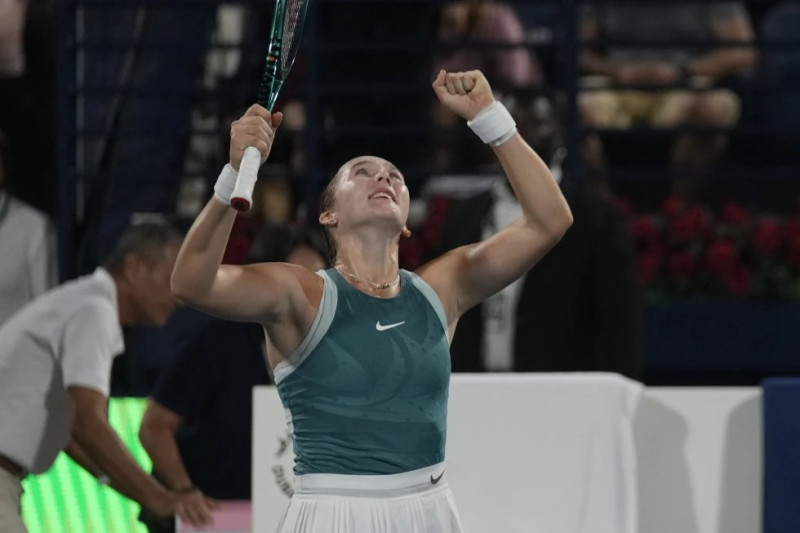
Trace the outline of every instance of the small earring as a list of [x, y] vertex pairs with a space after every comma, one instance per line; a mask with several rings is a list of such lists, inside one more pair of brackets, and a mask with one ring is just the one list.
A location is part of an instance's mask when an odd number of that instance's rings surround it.
[[404, 226], [404, 227], [401, 231], [401, 235], [406, 238], [410, 238], [412, 234], [412, 233], [408, 228]]

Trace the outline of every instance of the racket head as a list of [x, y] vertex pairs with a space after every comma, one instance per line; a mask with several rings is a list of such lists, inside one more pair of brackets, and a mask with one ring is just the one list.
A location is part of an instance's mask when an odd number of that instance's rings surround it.
[[301, 40], [309, 0], [276, 0], [264, 75], [258, 98], [259, 103], [271, 111], [279, 92], [293, 65]]

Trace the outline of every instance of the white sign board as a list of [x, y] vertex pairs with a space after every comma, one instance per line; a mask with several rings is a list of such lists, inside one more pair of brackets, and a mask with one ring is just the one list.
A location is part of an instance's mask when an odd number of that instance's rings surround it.
[[[547, 533], [636, 533], [636, 489], [633, 418], [641, 389], [640, 385], [612, 374], [557, 374], [553, 375], [499, 374], [465, 375], [452, 376], [447, 447], [447, 475], [467, 533], [478, 533], [487, 531]], [[279, 524], [291, 494], [293, 457], [284, 414], [276, 390], [271, 387], [259, 387], [254, 392], [253, 525], [256, 532], [273, 532]]]

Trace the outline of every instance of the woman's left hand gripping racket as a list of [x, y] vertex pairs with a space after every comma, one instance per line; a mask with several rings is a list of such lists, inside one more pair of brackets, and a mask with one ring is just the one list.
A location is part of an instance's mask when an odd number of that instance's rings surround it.
[[[297, 52], [307, 9], [308, 0], [275, 0], [275, 10], [265, 68], [258, 96], [258, 103], [271, 112], [279, 92], [290, 70]], [[239, 170], [236, 184], [231, 197], [231, 207], [239, 211], [248, 211], [252, 204], [252, 195], [261, 161], [261, 154], [256, 147], [247, 147], [244, 152]]]

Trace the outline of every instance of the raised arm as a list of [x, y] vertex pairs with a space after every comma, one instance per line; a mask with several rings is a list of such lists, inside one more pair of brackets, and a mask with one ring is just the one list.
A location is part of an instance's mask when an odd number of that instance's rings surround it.
[[255, 105], [231, 126], [230, 162], [223, 170], [215, 187], [215, 193], [193, 224], [180, 250], [171, 280], [171, 288], [176, 297], [188, 305], [227, 319], [267, 323], [283, 313], [290, 299], [291, 291], [299, 288], [297, 276], [305, 272], [296, 267], [278, 263], [240, 266], [220, 265], [236, 213], [228, 204], [244, 149], [248, 146], [257, 146], [262, 153], [262, 162], [266, 160], [272, 145], [275, 132], [282, 120], [282, 113], [271, 114], [263, 107]]
[[456, 249], [420, 269], [419, 273], [434, 289], [443, 301], [451, 325], [469, 308], [500, 290], [525, 273], [562, 237], [572, 223], [572, 215], [558, 185], [553, 178], [547, 166], [513, 128], [513, 123], [499, 103], [495, 103], [489, 84], [480, 71], [450, 74], [440, 73], [433, 85], [440, 102], [469, 122], [482, 136], [499, 137], [485, 141], [495, 141], [493, 149], [519, 201], [523, 214], [518, 220], [485, 241]]

